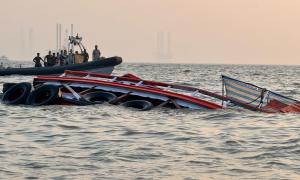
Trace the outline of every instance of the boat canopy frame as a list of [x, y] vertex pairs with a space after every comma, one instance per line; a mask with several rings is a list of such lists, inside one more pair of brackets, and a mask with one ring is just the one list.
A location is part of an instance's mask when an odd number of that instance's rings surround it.
[[79, 37], [78, 34], [75, 36], [69, 36], [68, 50], [69, 54], [70, 52], [74, 53], [74, 49], [76, 45], [77, 46], [80, 48], [81, 54], [85, 48], [85, 47], [82, 42], [82, 37]]

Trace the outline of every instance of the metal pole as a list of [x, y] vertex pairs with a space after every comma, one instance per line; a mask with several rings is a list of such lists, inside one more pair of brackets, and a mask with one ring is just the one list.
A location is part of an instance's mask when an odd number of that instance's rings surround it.
[[58, 50], [58, 24], [56, 24], [56, 50]]
[[73, 24], [71, 24], [71, 36], [73, 36]]
[[62, 24], [60, 24], [59, 27], [59, 47], [60, 51], [62, 47], [61, 44], [61, 40], [62, 36], [61, 38], [62, 34]]

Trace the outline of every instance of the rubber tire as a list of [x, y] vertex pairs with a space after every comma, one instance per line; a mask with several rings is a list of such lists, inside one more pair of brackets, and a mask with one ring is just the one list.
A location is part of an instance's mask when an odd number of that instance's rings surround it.
[[59, 89], [58, 86], [50, 85], [42, 85], [31, 92], [27, 99], [26, 104], [29, 105], [35, 106], [50, 105], [54, 104], [57, 101], [58, 97], [58, 93]]
[[82, 96], [84, 99], [94, 104], [101, 104], [105, 102], [111, 103], [114, 102], [117, 98], [117, 96], [115, 94], [106, 92], [97, 91], [95, 92], [88, 93]]
[[12, 86], [6, 90], [7, 91], [3, 94], [2, 101], [4, 104], [11, 105], [24, 104], [26, 101], [26, 99], [31, 90], [32, 87], [30, 83], [24, 82], [23, 82]]
[[62, 98], [61, 100], [64, 102], [70, 103], [72, 105], [84, 106], [88, 105], [92, 105], [95, 104], [88, 101], [83, 98], [79, 99], [81, 100], [74, 99]]
[[17, 84], [18, 83], [4, 83], [3, 86], [2, 92], [4, 93], [11, 87]]
[[151, 102], [144, 100], [130, 100], [132, 101], [128, 101], [121, 104], [122, 106], [127, 107], [138, 109], [140, 111], [144, 111], [151, 110], [153, 108], [153, 104]]

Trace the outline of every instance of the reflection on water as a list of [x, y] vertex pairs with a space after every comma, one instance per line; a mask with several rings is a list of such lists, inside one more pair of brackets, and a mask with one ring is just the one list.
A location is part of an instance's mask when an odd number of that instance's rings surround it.
[[[118, 106], [106, 105], [100, 105], [81, 107], [71, 106], [48, 106], [44, 107], [8, 106], [0, 104], [0, 170], [1, 178], [8, 179], [49, 179], [86, 179], [97, 178], [112, 179], [155, 178], [180, 179], [184, 178], [191, 179], [203, 178], [232, 179], [250, 178], [257, 179], [298, 179], [300, 175], [300, 114], [266, 114], [242, 110], [198, 111], [163, 109], [156, 109], [146, 112], [135, 111]], [[273, 66], [211, 65], [168, 65], [146, 64], [124, 64], [116, 69], [115, 74], [121, 74], [130, 72], [147, 79], [186, 84], [211, 90], [217, 92], [221, 92], [221, 85], [219, 77], [221, 73], [254, 83], [295, 98], [299, 98], [300, 66]], [[33, 77], [11, 76], [1, 78], [0, 83], [7, 82], [31, 82]]]

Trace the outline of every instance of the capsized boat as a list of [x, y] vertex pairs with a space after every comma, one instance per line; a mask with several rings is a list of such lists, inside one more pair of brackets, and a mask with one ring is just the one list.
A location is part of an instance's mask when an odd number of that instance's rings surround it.
[[117, 105], [120, 104], [126, 107], [132, 107], [141, 110], [149, 110], [155, 107], [168, 107], [180, 109], [182, 108], [197, 109], [210, 109], [214, 110], [225, 109], [232, 109], [231, 105], [238, 106], [255, 111], [270, 113], [300, 113], [300, 102], [294, 99], [284, 96], [263, 88], [222, 75], [223, 88], [222, 95], [198, 88], [174, 84], [145, 80], [131, 74], [126, 74], [121, 76], [79, 71], [68, 71], [59, 76], [38, 76], [34, 78], [33, 83], [34, 90], [31, 91], [32, 85], [29, 83], [5, 83], [3, 86], [3, 93], [2, 102], [5, 104], [25, 104], [34, 106], [55, 104], [76, 105], [84, 105], [97, 104], [105, 102]]
[[63, 103], [68, 103], [72, 102], [77, 104], [91, 93], [98, 92], [99, 96], [93, 98], [96, 99], [103, 98], [103, 93], [109, 93], [115, 95], [116, 99], [110, 100], [113, 104], [122, 104], [128, 106], [143, 109], [146, 103], [146, 107], [152, 106], [157, 107], [163, 107], [163, 106], [175, 108], [206, 109], [221, 109], [222, 106], [197, 97], [196, 94], [200, 92], [200, 89], [178, 85], [174, 85], [166, 83], [144, 80], [131, 74], [127, 74], [123, 76], [115, 76], [96, 73], [73, 71], [65, 71], [65, 73], [60, 76], [39, 76], [34, 79], [33, 83], [34, 87], [38, 87], [42, 85], [50, 85], [60, 87], [60, 97]]
[[279, 113], [277, 112], [286, 113], [295, 113], [300, 112], [300, 101], [287, 97], [269, 90], [265, 88], [259, 87], [253, 84], [245, 82], [223, 75], [222, 76], [222, 80], [224, 89], [224, 93], [223, 100], [229, 103], [232, 103], [241, 107], [255, 111], [259, 111], [269, 113]]

